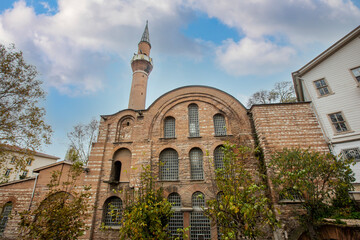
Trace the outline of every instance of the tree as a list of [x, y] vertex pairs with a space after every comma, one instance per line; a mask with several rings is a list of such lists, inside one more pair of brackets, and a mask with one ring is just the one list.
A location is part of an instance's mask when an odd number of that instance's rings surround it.
[[270, 166], [274, 173], [272, 180], [278, 194], [283, 198], [293, 200], [298, 199], [301, 206], [306, 212], [300, 216], [301, 221], [308, 230], [311, 239], [317, 239], [315, 228], [322, 218], [327, 217], [331, 214], [330, 209], [330, 203], [334, 200], [339, 197], [339, 188], [342, 192], [346, 188], [345, 195], [352, 187], [351, 182], [354, 178], [350, 165], [352, 164], [352, 160], [338, 158], [329, 153], [321, 153], [304, 149], [285, 149], [283, 151], [275, 153], [270, 162]]
[[216, 174], [215, 181], [217, 189], [219, 193], [217, 199], [207, 201], [208, 208], [205, 213], [214, 221], [218, 223], [220, 232], [222, 235], [222, 239], [256, 239], [263, 234], [263, 226], [267, 225], [273, 227], [277, 225], [275, 216], [270, 206], [270, 201], [265, 195], [266, 186], [260, 182], [258, 175], [256, 179], [256, 174], [247, 170], [245, 165], [247, 160], [251, 159], [254, 155], [253, 151], [248, 147], [225, 144], [223, 150], [224, 155], [223, 160], [223, 167], [216, 170]]
[[141, 173], [139, 189], [135, 193], [135, 198], [130, 200], [126, 205], [127, 205], [122, 215], [120, 233], [120, 239], [144, 239], [163, 240], [172, 238], [167, 230], [169, 220], [172, 214], [172, 206], [163, 195], [163, 189], [156, 186], [152, 172], [149, 165], [143, 168], [144, 171]]
[[248, 101], [247, 106], [250, 107], [254, 104], [261, 104], [276, 103], [280, 103], [295, 102], [296, 100], [293, 84], [290, 82], [283, 81], [285, 82], [281, 82], [275, 83], [275, 84], [273, 89], [269, 91], [267, 90], [261, 90], [257, 92], [256, 92], [250, 97]]
[[[69, 133], [67, 135], [70, 141], [70, 147], [67, 153], [67, 155], [70, 154], [75, 151], [79, 156], [80, 161], [84, 162], [86, 164], [89, 158], [89, 157], [93, 142], [96, 142], [97, 132], [99, 124], [97, 120], [93, 119], [87, 124], [79, 124], [73, 127], [73, 131]], [[67, 159], [68, 160], [66, 155], [65, 159]]]
[[32, 155], [34, 151], [38, 149], [42, 143], [50, 144], [51, 127], [44, 122], [45, 112], [44, 108], [39, 107], [39, 101], [45, 99], [45, 93], [41, 87], [42, 82], [37, 79], [37, 72], [35, 67], [26, 63], [24, 59], [21, 51], [16, 51], [14, 45], [6, 47], [0, 43], [0, 165], [4, 166], [3, 162], [8, 158], [10, 154], [14, 152], [12, 148], [16, 147], [16, 152], [25, 157], [18, 157], [14, 165], [23, 168], [27, 157]]
[[89, 192], [90, 187], [84, 186], [82, 190], [77, 189], [76, 182], [83, 171], [83, 165], [80, 161], [75, 161], [72, 166], [67, 176], [67, 180], [60, 184], [61, 172], [57, 171], [53, 172], [49, 185], [49, 191], [46, 195], [45, 199], [41, 203], [34, 211], [25, 211], [20, 213], [21, 219], [20, 226], [22, 230], [22, 234], [21, 239], [48, 239], [71, 240], [76, 239], [84, 234], [84, 231], [88, 228], [85, 224], [85, 220], [89, 215], [89, 200], [91, 196]]

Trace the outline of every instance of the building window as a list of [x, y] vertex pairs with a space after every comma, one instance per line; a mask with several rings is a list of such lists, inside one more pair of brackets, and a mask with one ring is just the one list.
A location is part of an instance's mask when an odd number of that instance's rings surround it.
[[282, 201], [302, 201], [303, 199], [302, 193], [300, 191], [293, 188], [284, 188], [279, 194], [279, 200]]
[[120, 181], [121, 170], [122, 164], [120, 161], [115, 161], [113, 164], [113, 166], [111, 176], [111, 181], [118, 182]]
[[27, 177], [28, 171], [26, 170], [24, 171], [23, 172], [19, 177], [21, 179], [23, 179]]
[[179, 166], [178, 156], [177, 152], [173, 149], [164, 149], [160, 154], [160, 180], [178, 180], [178, 164]]
[[181, 199], [179, 194], [177, 193], [172, 193], [168, 196], [168, 200], [172, 205], [172, 209], [174, 212], [173, 214], [170, 218], [168, 229], [171, 234], [174, 238], [176, 237], [180, 237], [180, 239], [182, 239], [182, 235], [177, 232], [177, 229], [182, 228], [183, 228], [183, 212], [181, 212]]
[[327, 95], [331, 93], [331, 91], [325, 79], [319, 79], [321, 80], [314, 81], [315, 86], [317, 89], [319, 96], [323, 96]]
[[123, 206], [122, 201], [120, 198], [116, 197], [111, 197], [107, 199], [104, 204], [104, 210], [103, 221], [106, 227], [107, 226], [119, 226], [122, 215], [122, 210]]
[[348, 159], [354, 159], [356, 161], [360, 161], [360, 148], [350, 148], [348, 149], [344, 149], [341, 151], [344, 158], [345, 156]]
[[224, 159], [224, 154], [222, 148], [224, 147], [221, 145], [217, 147], [216, 147], [214, 151], [214, 159], [215, 169], [224, 168], [223, 157]]
[[5, 173], [5, 177], [9, 177], [10, 173], [11, 173], [11, 169], [7, 169]]
[[225, 117], [221, 114], [215, 114], [213, 118], [214, 124], [215, 136], [226, 136], [226, 126]]
[[30, 166], [31, 166], [32, 162], [32, 159], [28, 159], [27, 161], [27, 165]]
[[189, 154], [191, 170], [191, 179], [194, 180], [203, 180], [204, 176], [203, 171], [203, 154], [201, 149], [197, 148], [192, 148], [194, 149], [191, 149]]
[[175, 138], [175, 118], [171, 117], [166, 117], [164, 121], [164, 138]]
[[346, 123], [345, 119], [343, 117], [341, 112], [339, 112], [337, 113], [329, 114], [329, 116], [334, 128], [338, 133], [345, 132], [349, 130]]
[[193, 239], [211, 239], [211, 234], [210, 219], [205, 216], [204, 215], [202, 207], [205, 207], [205, 198], [203, 193], [199, 192], [195, 192], [192, 196], [192, 206], [194, 211], [192, 213], [191, 211], [190, 222], [190, 238]]
[[200, 136], [199, 131], [199, 127], [198, 110], [198, 106], [195, 104], [190, 104], [188, 107], [189, 126], [189, 133], [190, 137], [198, 137]]
[[12, 210], [12, 202], [7, 202], [4, 206], [1, 214], [0, 225], [0, 236], [2, 236], [5, 230], [6, 226], [7, 223]]
[[359, 84], [360, 82], [360, 67], [356, 67], [358, 68], [355, 68], [351, 70], [353, 75]]
[[10, 162], [12, 164], [14, 164], [17, 158], [14, 156], [13, 156]]

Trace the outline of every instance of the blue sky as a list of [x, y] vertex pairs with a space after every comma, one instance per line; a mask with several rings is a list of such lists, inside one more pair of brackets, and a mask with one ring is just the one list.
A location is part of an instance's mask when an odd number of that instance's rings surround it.
[[87, 0], [22, 0], [18, 1], [0, 0], [0, 42], [4, 44], [15, 43], [17, 48], [23, 51], [27, 61], [36, 66], [40, 73], [39, 78], [44, 82], [43, 86], [48, 94], [44, 106], [47, 112], [47, 121], [54, 130], [52, 145], [43, 147], [42, 151], [63, 158], [69, 144], [66, 135], [77, 123], [87, 123], [93, 118], [99, 119], [101, 114], [111, 114], [123, 109], [127, 108], [132, 75], [130, 61], [143, 32], [146, 20], [149, 20], [150, 41], [152, 45], [151, 56], [154, 60], [154, 68], [148, 81], [147, 106], [164, 93], [178, 87], [186, 85], [208, 85], [225, 91], [237, 98], [245, 105], [248, 97], [253, 93], [262, 89], [270, 89], [278, 81], [291, 81], [291, 74], [360, 24], [360, 6], [358, 0], [221, 0]]

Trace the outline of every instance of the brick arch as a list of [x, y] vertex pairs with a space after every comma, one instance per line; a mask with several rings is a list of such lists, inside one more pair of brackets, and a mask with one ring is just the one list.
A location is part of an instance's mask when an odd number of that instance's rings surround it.
[[158, 98], [147, 110], [154, 116], [150, 124], [149, 136], [151, 139], [155, 130], [157, 130], [156, 125], [162, 122], [167, 113], [175, 106], [179, 104], [187, 102], [192, 103], [201, 102], [205, 102], [211, 105], [218, 110], [219, 113], [222, 113], [226, 116], [230, 115], [243, 125], [248, 125], [244, 128], [248, 128], [250, 123], [247, 115], [247, 111], [245, 107], [236, 99], [230, 95], [222, 91], [217, 89], [204, 86], [190, 86], [176, 89], [165, 94]]
[[3, 207], [6, 203], [11, 202], [12, 202], [13, 206], [13, 209], [16, 204], [18, 200], [17, 199], [15, 196], [10, 196], [6, 198], [5, 199], [7, 200], [3, 200], [0, 202], [0, 206], [2, 209], [2, 205]]
[[116, 130], [115, 141], [115, 142], [124, 141], [128, 141], [132, 140], [132, 135], [135, 118], [131, 115], [125, 115], [120, 118], [117, 124]]

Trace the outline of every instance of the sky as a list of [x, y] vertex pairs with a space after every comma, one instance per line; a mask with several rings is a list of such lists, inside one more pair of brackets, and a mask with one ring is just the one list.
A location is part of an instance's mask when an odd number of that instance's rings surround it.
[[232, 95], [245, 105], [248, 99], [254, 92], [264, 89], [271, 89], [276, 82], [292, 81], [291, 73], [297, 70], [329, 47], [360, 24], [360, 0], [177, 0], [17, 0], [0, 0], [0, 44], [14, 43], [17, 49], [23, 51], [26, 61], [36, 67], [47, 95], [46, 100], [41, 103], [47, 112], [46, 121], [53, 128], [52, 144], [41, 148], [42, 152], [64, 158], [69, 145], [67, 135], [78, 123], [87, 123], [94, 119], [100, 119], [100, 115], [112, 114], [127, 108], [132, 76], [130, 61], [137, 48], [147, 19], [149, 23], [151, 50], [154, 66], [148, 82], [146, 106], [150, 106], [159, 96], [173, 89], [188, 85], [205, 85], [220, 89]]

